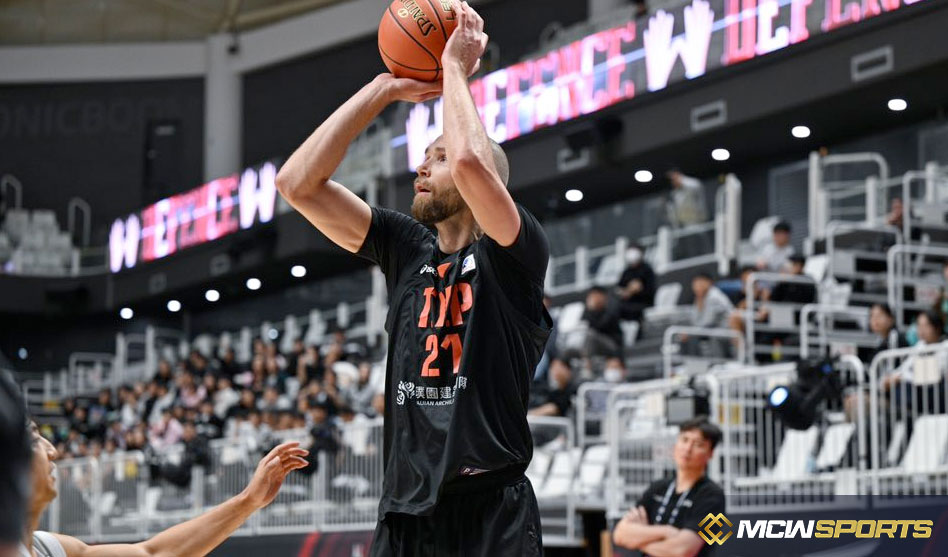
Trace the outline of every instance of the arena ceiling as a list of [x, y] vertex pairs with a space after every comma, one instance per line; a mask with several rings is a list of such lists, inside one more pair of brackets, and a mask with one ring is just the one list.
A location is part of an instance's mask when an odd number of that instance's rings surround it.
[[247, 30], [348, 0], [1, 0], [0, 5], [0, 45], [34, 45], [76, 43], [104, 43], [200, 40], [211, 34]]

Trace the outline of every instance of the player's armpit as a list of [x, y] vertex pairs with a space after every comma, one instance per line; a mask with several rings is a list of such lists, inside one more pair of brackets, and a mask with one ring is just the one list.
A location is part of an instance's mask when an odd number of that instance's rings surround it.
[[356, 253], [363, 245], [371, 224], [371, 209], [368, 204], [344, 186], [329, 179], [323, 184], [314, 188], [290, 188], [281, 185], [278, 175], [277, 186], [281, 194], [293, 208], [299, 212], [321, 232], [333, 242], [349, 252]]
[[151, 557], [141, 545], [117, 544], [90, 546], [75, 538], [54, 533], [54, 537], [59, 541], [66, 553], [67, 557]]

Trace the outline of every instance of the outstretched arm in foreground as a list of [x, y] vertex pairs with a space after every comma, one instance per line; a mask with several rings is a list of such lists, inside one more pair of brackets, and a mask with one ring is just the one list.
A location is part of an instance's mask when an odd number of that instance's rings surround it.
[[396, 101], [419, 102], [440, 96], [441, 84], [394, 78], [391, 74], [381, 74], [354, 95], [317, 128], [285, 163], [276, 177], [276, 185], [282, 196], [328, 238], [341, 247], [355, 254], [362, 246], [371, 224], [371, 210], [365, 202], [342, 185], [329, 179], [343, 159], [350, 144], [386, 106]]
[[66, 551], [67, 557], [197, 557], [204, 556], [224, 541], [256, 511], [270, 504], [275, 498], [287, 475], [294, 470], [306, 467], [307, 463], [303, 457], [309, 452], [300, 448], [298, 442], [289, 442], [276, 447], [260, 462], [252, 479], [243, 492], [204, 514], [167, 530], [144, 542], [132, 545], [111, 545], [89, 546], [74, 537], [55, 535]]
[[447, 158], [458, 191], [471, 210], [476, 221], [487, 235], [499, 244], [506, 247], [517, 241], [521, 228], [520, 215], [495, 165], [492, 146], [474, 104], [467, 81], [479, 66], [479, 60], [487, 45], [487, 35], [483, 33], [484, 21], [467, 3], [454, 0], [453, 8], [458, 18], [458, 26], [449, 39], [442, 56], [444, 71], [444, 136]]

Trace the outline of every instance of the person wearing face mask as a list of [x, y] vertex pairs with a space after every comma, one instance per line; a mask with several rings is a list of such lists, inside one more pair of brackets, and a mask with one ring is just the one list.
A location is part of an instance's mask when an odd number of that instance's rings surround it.
[[621, 315], [623, 319], [641, 322], [644, 309], [653, 305], [656, 287], [656, 278], [654, 270], [644, 259], [644, 253], [641, 247], [634, 244], [627, 252], [626, 256], [627, 266], [623, 272], [617, 285], [617, 294], [621, 301]]

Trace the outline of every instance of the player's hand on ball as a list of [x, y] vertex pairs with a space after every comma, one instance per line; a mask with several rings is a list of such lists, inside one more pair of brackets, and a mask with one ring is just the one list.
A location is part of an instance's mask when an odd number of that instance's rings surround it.
[[391, 74], [385, 73], [379, 75], [375, 80], [384, 87], [390, 102], [400, 101], [416, 103], [425, 101], [436, 98], [442, 95], [443, 89], [443, 82], [439, 81], [435, 82], [428, 82], [405, 78], [397, 78]]
[[262, 459], [244, 493], [251, 502], [255, 508], [263, 508], [274, 500], [288, 474], [294, 470], [306, 467], [309, 463], [303, 458], [310, 452], [299, 447], [299, 442], [294, 441], [281, 444], [275, 448]]
[[484, 21], [468, 3], [457, 0], [452, 0], [452, 6], [458, 20], [457, 27], [448, 40], [442, 55], [442, 65], [446, 68], [450, 65], [455, 65], [461, 68], [465, 75], [470, 76], [477, 72], [480, 66], [480, 59], [486, 48], [488, 41], [488, 36], [483, 32], [484, 26]]

